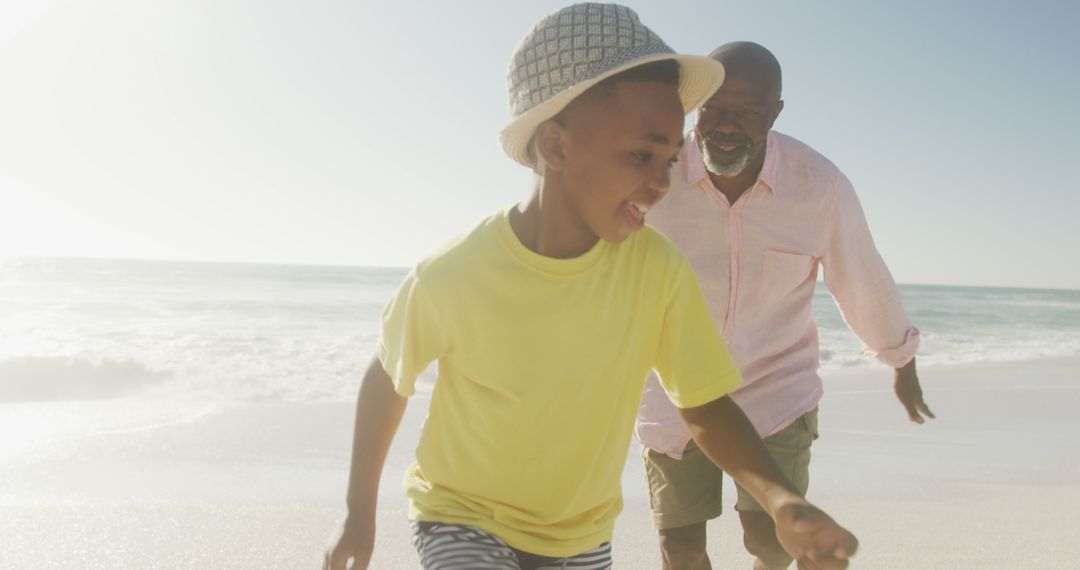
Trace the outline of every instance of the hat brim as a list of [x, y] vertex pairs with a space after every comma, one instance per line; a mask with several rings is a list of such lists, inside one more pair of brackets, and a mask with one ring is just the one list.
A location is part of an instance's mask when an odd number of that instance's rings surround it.
[[722, 64], [708, 57], [673, 54], [658, 54], [634, 60], [566, 89], [512, 120], [500, 133], [500, 143], [507, 155], [523, 165], [533, 167], [533, 159], [529, 151], [529, 145], [537, 127], [542, 123], [554, 117], [572, 101], [593, 86], [607, 78], [631, 68], [657, 61], [672, 60], [679, 64], [679, 94], [686, 114], [698, 107], [720, 87], [724, 79], [724, 69]]

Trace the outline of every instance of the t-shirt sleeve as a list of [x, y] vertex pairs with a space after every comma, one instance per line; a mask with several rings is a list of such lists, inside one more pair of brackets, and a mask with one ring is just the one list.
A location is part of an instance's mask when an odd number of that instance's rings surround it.
[[729, 393], [741, 385], [742, 379], [710, 315], [692, 270], [684, 262], [679, 271], [666, 306], [655, 368], [661, 383], [672, 402], [679, 408], [691, 408], [706, 404]]
[[420, 281], [414, 270], [408, 276], [382, 313], [378, 357], [383, 367], [392, 379], [397, 393], [407, 397], [414, 393], [415, 381], [431, 362], [441, 357], [447, 350], [444, 327], [436, 304]]

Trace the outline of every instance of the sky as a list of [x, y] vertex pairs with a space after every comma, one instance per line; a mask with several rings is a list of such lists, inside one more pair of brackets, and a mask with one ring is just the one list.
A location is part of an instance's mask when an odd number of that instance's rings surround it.
[[[6, 0], [0, 4], [0, 254], [394, 266], [409, 266], [493, 212], [528, 197], [533, 174], [504, 156], [496, 138], [509, 117], [505, 88], [506, 67], [516, 43], [535, 22], [566, 2], [285, 0], [116, 0], [76, 1]], [[1080, 176], [1072, 165], [1080, 154], [1080, 115], [1073, 102], [1080, 91], [1078, 5], [1070, 2], [792, 0], [743, 2], [625, 2], [676, 51], [701, 55], [730, 40], [753, 40], [771, 49], [783, 65], [785, 108], [774, 128], [802, 140], [830, 158], [853, 181], [883, 257], [900, 283], [1067, 288], [1080, 289]]]

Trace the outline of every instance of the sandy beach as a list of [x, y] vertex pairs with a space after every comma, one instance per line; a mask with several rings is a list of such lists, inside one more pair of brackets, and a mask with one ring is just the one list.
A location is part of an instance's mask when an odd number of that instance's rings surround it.
[[[101, 401], [0, 404], [0, 569], [55, 568], [316, 568], [328, 539], [341, 519], [352, 419], [350, 403], [224, 405], [122, 399]], [[857, 533], [863, 544], [853, 568], [1069, 568], [1080, 558], [1079, 525], [1074, 514], [1080, 507], [1080, 418], [1074, 413], [1080, 390], [1080, 358], [1031, 362], [928, 368], [920, 372], [930, 405], [940, 418], [923, 426], [910, 424], [892, 395], [888, 369], [861, 369], [825, 374], [826, 396], [821, 407], [821, 439], [815, 444], [810, 497]], [[418, 396], [411, 403], [385, 469], [373, 569], [415, 568], [399, 481], [410, 456], [428, 401]], [[636, 445], [629, 454], [623, 481], [626, 505], [614, 538], [616, 568], [657, 568], [658, 557]], [[710, 526], [710, 548], [716, 568], [750, 568], [735, 517], [730, 515], [735, 493], [728, 485], [727, 514]]]

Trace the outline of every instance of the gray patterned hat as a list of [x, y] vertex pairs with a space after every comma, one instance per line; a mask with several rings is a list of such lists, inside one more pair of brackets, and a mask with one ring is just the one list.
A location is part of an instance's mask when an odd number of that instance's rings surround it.
[[523, 165], [533, 166], [529, 146], [535, 130], [541, 123], [554, 117], [574, 99], [604, 79], [632, 67], [661, 60], [675, 60], [680, 66], [679, 92], [685, 112], [692, 110], [719, 88], [724, 78], [723, 66], [710, 58], [676, 54], [653, 32], [641, 23], [633, 10], [617, 4], [582, 3], [565, 7], [542, 19], [524, 37], [515, 50], [508, 72], [508, 90], [513, 120], [500, 132], [500, 141], [506, 154]]

